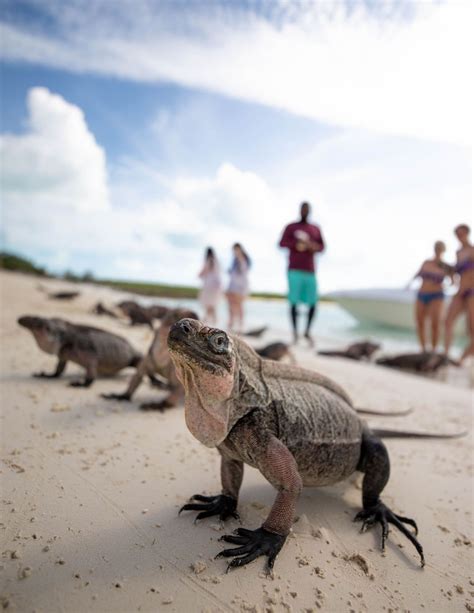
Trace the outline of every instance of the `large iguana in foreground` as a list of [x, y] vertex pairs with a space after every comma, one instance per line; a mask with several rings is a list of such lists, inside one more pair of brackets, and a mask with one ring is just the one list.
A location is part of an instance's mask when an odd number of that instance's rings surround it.
[[45, 352], [59, 357], [55, 371], [51, 373], [40, 372], [33, 376], [47, 378], [59, 378], [64, 371], [69, 360], [83, 367], [86, 371], [84, 380], [70, 382], [72, 387], [89, 387], [98, 375], [112, 375], [129, 366], [136, 367], [142, 358], [142, 354], [135, 350], [125, 338], [104, 330], [89, 326], [75, 324], [59, 318], [46, 318], [35, 316], [23, 316], [18, 319], [18, 323], [32, 333], [38, 346]]
[[[391, 523], [414, 545], [424, 566], [423, 548], [416, 537], [418, 530], [414, 520], [396, 514], [379, 498], [390, 475], [390, 463], [385, 445], [357, 414], [348, 395], [336, 383], [317, 373], [293, 366], [260, 358], [244, 341], [221, 330], [207, 327], [195, 320], [184, 319], [172, 326], [168, 338], [168, 345], [178, 376], [185, 388], [185, 419], [190, 432], [206, 446], [217, 448], [221, 456], [222, 494], [214, 496], [193, 495], [194, 502], [184, 505], [181, 510], [199, 511], [197, 519], [218, 515], [222, 520], [237, 515], [237, 501], [243, 477], [244, 463], [256, 468], [279, 491], [268, 516], [261, 527], [255, 530], [240, 528], [234, 534], [223, 536], [222, 540], [237, 545], [235, 549], [224, 549], [218, 556], [233, 557], [228, 568], [242, 566], [261, 556], [266, 556], [271, 569], [288, 535], [295, 516], [295, 506], [303, 486], [331, 485], [345, 479], [357, 470], [364, 473], [362, 488], [362, 509], [354, 518], [363, 522], [363, 529], [379, 523], [382, 529], [382, 550], [388, 535], [388, 527]], [[394, 435], [393, 431], [380, 431], [384, 435]]]

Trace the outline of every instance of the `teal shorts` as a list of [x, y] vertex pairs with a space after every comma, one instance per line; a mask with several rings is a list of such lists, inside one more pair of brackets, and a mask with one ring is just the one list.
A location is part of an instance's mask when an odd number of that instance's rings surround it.
[[288, 300], [292, 305], [296, 305], [300, 303], [306, 304], [312, 306], [316, 304], [318, 300], [318, 290], [316, 277], [314, 272], [310, 272], [298, 270], [288, 270], [288, 285], [289, 289], [288, 296]]

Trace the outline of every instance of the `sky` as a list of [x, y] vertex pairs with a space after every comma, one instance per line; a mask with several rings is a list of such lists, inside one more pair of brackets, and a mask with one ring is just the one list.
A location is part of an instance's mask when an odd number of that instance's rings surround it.
[[205, 246], [214, 246], [225, 270], [229, 267], [232, 243], [241, 242], [252, 257], [251, 286], [254, 291], [285, 291], [287, 254], [277, 247], [284, 225], [297, 219], [301, 201], [312, 203], [312, 220], [321, 226], [328, 248], [317, 260], [321, 291], [360, 287], [392, 287], [404, 285], [432, 251], [434, 240], [446, 240], [448, 261], [455, 257], [454, 225], [472, 221], [472, 149], [471, 2], [312, 1], [182, 2], [139, 0], [0, 0], [1, 82], [1, 161], [2, 199], [0, 240], [4, 249], [23, 254], [54, 271], [92, 272], [99, 277], [196, 285]]

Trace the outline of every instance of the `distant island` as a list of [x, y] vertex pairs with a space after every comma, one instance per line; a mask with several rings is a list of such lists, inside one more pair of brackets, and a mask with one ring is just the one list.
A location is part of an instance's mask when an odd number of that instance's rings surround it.
[[[197, 299], [199, 290], [199, 287], [172, 285], [160, 283], [124, 280], [97, 279], [92, 272], [86, 272], [81, 275], [66, 270], [62, 275], [53, 274], [48, 272], [46, 268], [38, 266], [31, 260], [20, 255], [7, 252], [0, 252], [0, 269], [2, 269], [35, 275], [41, 277], [63, 279], [70, 282], [85, 282], [108, 286], [120, 290], [146, 296]], [[285, 295], [279, 293], [265, 292], [253, 292], [250, 296], [254, 298], [277, 299], [285, 299]]]

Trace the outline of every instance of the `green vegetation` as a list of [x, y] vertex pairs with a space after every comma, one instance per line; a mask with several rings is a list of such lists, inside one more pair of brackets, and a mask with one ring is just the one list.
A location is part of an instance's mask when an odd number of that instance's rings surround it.
[[[179, 286], [155, 283], [113, 280], [97, 280], [96, 283], [125, 291], [148, 296], [176, 298], [184, 298], [197, 299], [199, 288], [188, 286]], [[276, 293], [267, 293], [258, 292], [252, 293], [252, 297], [256, 298], [275, 299], [284, 299], [283, 295]]]
[[[198, 296], [198, 288], [190, 286], [186, 286], [172, 285], [148, 282], [113, 280], [105, 280], [95, 279], [92, 272], [86, 272], [81, 275], [76, 274], [70, 271], [66, 271], [62, 276], [65, 280], [72, 282], [78, 282], [85, 281], [107, 286], [120, 290], [147, 296], [176, 298], [179, 299], [196, 299]], [[28, 259], [11, 253], [4, 252], [0, 252], [0, 268], [42, 276], [55, 276], [48, 273], [46, 269], [38, 266]], [[250, 297], [264, 299], [275, 299], [280, 300], [286, 298], [283, 294], [268, 292], [253, 292]]]
[[147, 282], [141, 282], [114, 280], [96, 280], [95, 283], [115, 288], [124, 291], [147, 296], [178, 298], [197, 298], [198, 293], [198, 289], [194, 287], [184, 286], [177, 286]]
[[12, 253], [4, 252], [0, 252], [0, 268], [13, 271], [32, 274], [40, 276], [47, 276], [47, 273], [45, 269], [36, 265], [28, 259]]

